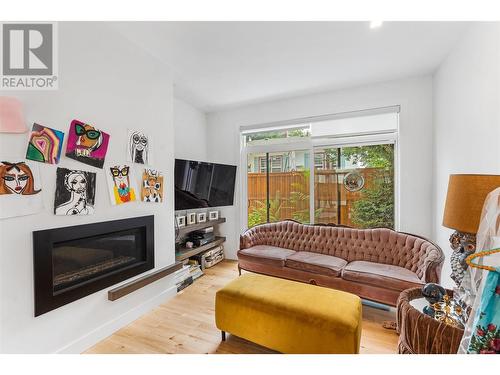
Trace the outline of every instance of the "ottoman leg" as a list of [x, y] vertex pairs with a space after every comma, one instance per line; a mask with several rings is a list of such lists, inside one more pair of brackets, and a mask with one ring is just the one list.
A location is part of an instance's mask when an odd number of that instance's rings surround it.
[[221, 335], [222, 341], [226, 341], [226, 333], [225, 331], [221, 331]]
[[240, 277], [241, 275], [241, 268], [238, 263], [238, 271]]

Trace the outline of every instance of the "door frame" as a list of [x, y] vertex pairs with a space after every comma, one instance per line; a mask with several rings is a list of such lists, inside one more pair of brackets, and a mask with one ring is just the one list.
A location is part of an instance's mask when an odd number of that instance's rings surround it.
[[[369, 146], [383, 144], [394, 144], [394, 222], [395, 230], [400, 230], [400, 162], [399, 129], [400, 121], [399, 106], [393, 106], [397, 109], [397, 119], [396, 130], [392, 131], [382, 132], [350, 134], [345, 136], [335, 137], [313, 137], [280, 144], [260, 145], [246, 145], [245, 140], [245, 135], [252, 131], [268, 131], [273, 129], [267, 124], [257, 125], [250, 127], [240, 127], [240, 197], [241, 201], [240, 220], [241, 232], [248, 228], [248, 181], [247, 177], [248, 165], [248, 154], [255, 153], [266, 153], [303, 150], [309, 152], [311, 162], [309, 167], [310, 171], [310, 212], [311, 224], [314, 224], [314, 182], [315, 178], [314, 169], [314, 149], [327, 146], [332, 147]], [[290, 120], [288, 129], [297, 128], [297, 120]], [[280, 129], [286, 128], [283, 121], [280, 125]]]

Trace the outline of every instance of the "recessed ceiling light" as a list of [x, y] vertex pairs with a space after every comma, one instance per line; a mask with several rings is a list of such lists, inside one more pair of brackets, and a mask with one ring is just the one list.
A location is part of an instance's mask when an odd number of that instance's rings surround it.
[[372, 29], [380, 27], [382, 25], [383, 21], [371, 21], [370, 24], [370, 28]]

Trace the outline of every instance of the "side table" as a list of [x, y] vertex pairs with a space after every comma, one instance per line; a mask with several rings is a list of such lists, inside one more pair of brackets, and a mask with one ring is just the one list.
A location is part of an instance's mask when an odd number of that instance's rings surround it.
[[[422, 298], [421, 288], [413, 288], [403, 291], [400, 295], [397, 302], [397, 331], [399, 335], [398, 350], [398, 354], [456, 354], [458, 350], [459, 346], [464, 330], [438, 321], [428, 316], [411, 305], [411, 301], [418, 298]], [[450, 294], [452, 292], [446, 291]]]

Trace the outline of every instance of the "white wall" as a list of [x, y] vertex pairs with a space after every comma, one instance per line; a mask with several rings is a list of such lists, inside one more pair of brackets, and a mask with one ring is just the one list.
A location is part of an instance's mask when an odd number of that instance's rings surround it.
[[500, 23], [484, 23], [471, 28], [452, 51], [434, 75], [434, 180], [433, 225], [434, 237], [447, 255], [442, 277], [448, 282], [447, 286], [454, 285], [448, 276], [451, 271], [448, 260], [451, 253], [448, 240], [452, 231], [441, 225], [444, 210], [449, 174], [456, 173], [471, 173], [500, 174]]
[[[87, 217], [57, 217], [52, 214], [55, 184], [56, 166], [40, 164], [45, 212], [35, 215], [0, 220], [1, 236], [0, 250], [1, 310], [1, 352], [45, 353], [52, 352], [80, 352], [176, 293], [172, 277], [163, 279], [114, 302], [107, 301], [107, 290], [103, 290], [34, 319], [32, 231], [151, 214], [155, 214], [155, 262], [156, 268], [174, 263], [173, 194], [172, 180], [174, 149], [172, 102], [173, 92], [169, 72], [161, 65], [103, 24], [85, 23], [59, 23], [59, 91], [13, 91], [0, 93], [20, 98], [24, 105], [28, 126], [35, 122], [67, 132], [71, 120], [76, 118], [94, 124], [111, 134], [107, 160], [124, 160], [127, 128], [143, 128], [154, 136], [155, 167], [163, 171], [165, 175], [166, 202], [160, 205], [135, 203], [111, 207], [103, 171], [63, 157], [59, 166], [97, 171], [97, 185], [95, 214]], [[25, 154], [28, 135], [0, 134], [0, 153], [22, 158]]]
[[173, 106], [174, 118], [175, 142], [174, 141], [175, 148], [174, 152], [176, 158], [183, 159], [206, 161], [207, 155], [207, 126], [205, 113], [186, 102], [178, 98], [174, 98]]
[[[401, 105], [400, 124], [400, 230], [427, 236], [432, 234], [432, 77], [424, 76], [354, 88], [276, 101], [208, 114], [208, 156], [212, 161], [239, 165], [240, 159], [239, 126], [249, 125], [357, 110], [396, 105]], [[235, 196], [235, 206], [222, 209], [222, 214], [227, 217], [227, 223], [221, 228], [228, 239], [226, 246], [226, 253], [229, 258], [235, 259], [239, 243], [239, 233], [244, 229], [239, 214], [241, 207], [240, 187], [241, 183], [238, 178]]]

